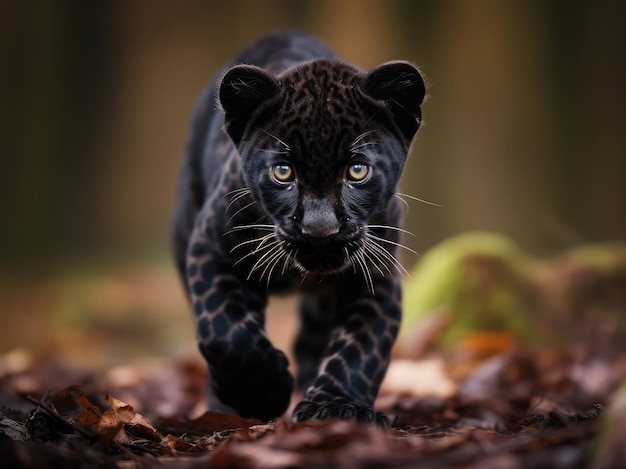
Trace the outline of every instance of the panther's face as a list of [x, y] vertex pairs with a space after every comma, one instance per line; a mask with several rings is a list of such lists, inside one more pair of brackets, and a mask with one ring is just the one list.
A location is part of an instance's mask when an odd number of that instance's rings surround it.
[[424, 84], [417, 70], [407, 63], [396, 62], [381, 66], [366, 74], [341, 62], [317, 60], [299, 66], [276, 78], [255, 67], [237, 66], [225, 75], [220, 90], [220, 99], [225, 111], [226, 129], [236, 145], [242, 160], [244, 179], [254, 199], [273, 224], [253, 247], [258, 260], [254, 267], [271, 271], [295, 268], [307, 273], [326, 274], [348, 269], [366, 270], [366, 264], [379, 264], [385, 268], [395, 261], [388, 253], [383, 240], [376, 233], [385, 227], [375, 224], [392, 199], [404, 166], [411, 140], [420, 123], [420, 105], [424, 96]]

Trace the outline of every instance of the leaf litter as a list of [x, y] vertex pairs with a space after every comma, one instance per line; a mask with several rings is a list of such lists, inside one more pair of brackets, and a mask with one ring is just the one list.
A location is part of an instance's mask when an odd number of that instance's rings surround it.
[[[161, 359], [149, 363], [129, 364], [98, 373], [39, 359], [23, 348], [0, 354], [0, 462], [3, 467], [44, 468], [48, 467], [123, 468], [158, 467], [189, 468], [292, 468], [296, 467], [500, 469], [618, 469], [626, 466], [626, 247], [615, 250], [585, 250], [524, 272], [524, 280], [500, 285], [492, 279], [510, 278], [502, 275], [503, 263], [494, 262], [489, 252], [471, 263], [462, 278], [476, 282], [458, 286], [459, 296], [431, 316], [425, 315], [397, 348], [375, 407], [389, 416], [393, 425], [387, 431], [338, 419], [291, 424], [288, 413], [271, 423], [208, 411], [206, 366], [199, 358]], [[487, 306], [503, 304], [516, 315], [525, 308], [540, 315], [533, 327], [533, 342], [527, 343], [527, 327], [511, 328], [506, 315], [497, 319], [505, 328], [472, 330], [453, 343], [442, 338], [457, 336], [466, 311], [488, 311]], [[610, 252], [611, 265], [596, 262], [597, 253]], [[484, 304], [467, 306], [467, 300], [479, 298]]]
[[[446, 392], [406, 389], [406, 375], [415, 372], [414, 380], [432, 379], [432, 356], [425, 368], [415, 359], [413, 372], [407, 365], [411, 359], [396, 360], [405, 372], [396, 389], [393, 380], [386, 383], [376, 406], [392, 418], [392, 428], [388, 431], [348, 421], [334, 420], [291, 423], [287, 417], [268, 423], [203, 409], [207, 397], [197, 389], [197, 381], [208, 379], [200, 363], [191, 365], [189, 360], [168, 361], [169, 371], [159, 368], [167, 377], [177, 376], [178, 382], [153, 377], [139, 364], [135, 372], [143, 379], [135, 381], [132, 392], [108, 373], [99, 376], [84, 371], [79, 383], [56, 390], [43, 389], [47, 377], [54, 375], [54, 384], [81, 376], [76, 371], [35, 364], [24, 369], [5, 372], [0, 378], [2, 405], [0, 416], [0, 460], [13, 467], [55, 467], [68, 464], [78, 467], [150, 467], [157, 464], [183, 468], [208, 467], [290, 468], [295, 467], [414, 467], [418, 465], [436, 468], [612, 468], [617, 458], [604, 463], [593, 449], [603, 445], [602, 455], [610, 454], [621, 447], [612, 431], [604, 442], [598, 440], [607, 423], [606, 414], [612, 409], [610, 396], [618, 391], [620, 378], [626, 375], [626, 357], [619, 354], [601, 359], [570, 352], [508, 350], [477, 362], [473, 359], [470, 372], [459, 362], [446, 368]], [[169, 415], [159, 415], [152, 410], [160, 408], [159, 397], [169, 395], [159, 386], [186, 388], [169, 408], [178, 407]], [[615, 408], [615, 426], [624, 425], [623, 396]], [[136, 407], [115, 396], [142, 396]], [[586, 382], [584, 376], [601, 376], [593, 386]], [[449, 390], [450, 382], [454, 382], [454, 393]], [[455, 363], [449, 356], [444, 361]], [[157, 367], [147, 367], [156, 373]]]

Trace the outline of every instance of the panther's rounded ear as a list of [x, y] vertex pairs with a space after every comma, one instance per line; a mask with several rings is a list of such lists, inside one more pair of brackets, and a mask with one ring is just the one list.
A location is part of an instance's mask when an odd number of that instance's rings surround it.
[[421, 121], [421, 107], [425, 94], [424, 80], [418, 70], [408, 62], [396, 61], [383, 64], [375, 68], [366, 75], [362, 84], [363, 91], [372, 98], [385, 102], [389, 106], [398, 126], [406, 138], [410, 141], [419, 128]]
[[236, 145], [240, 142], [246, 126], [255, 110], [266, 100], [276, 95], [279, 89], [276, 79], [266, 71], [258, 67], [249, 65], [237, 65], [227, 71], [222, 79], [219, 90], [219, 100], [225, 113], [225, 129]]

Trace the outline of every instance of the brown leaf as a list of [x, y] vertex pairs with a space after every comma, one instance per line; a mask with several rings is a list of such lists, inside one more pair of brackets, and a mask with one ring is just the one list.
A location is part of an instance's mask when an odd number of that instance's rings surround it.
[[75, 423], [80, 426], [91, 429], [98, 429], [102, 418], [102, 413], [99, 408], [90, 401], [84, 392], [74, 386], [71, 386], [55, 394], [60, 398], [66, 396], [72, 399], [80, 407], [81, 411], [79, 415], [75, 420]]
[[473, 331], [463, 338], [458, 347], [464, 352], [478, 358], [488, 358], [492, 356], [508, 353], [515, 346], [515, 339], [513, 334], [508, 332], [492, 331]]
[[449, 397], [453, 395], [456, 390], [456, 385], [447, 374], [445, 367], [445, 362], [440, 358], [429, 358], [431, 359], [414, 360], [398, 359], [392, 360], [384, 380], [381, 386], [381, 392], [417, 396], [426, 396]]
[[123, 402], [110, 395], [106, 395], [106, 399], [112, 407], [106, 410], [97, 429], [101, 430], [115, 428], [122, 424], [125, 428], [120, 430], [116, 436], [116, 441], [125, 443], [130, 441], [129, 434], [141, 438], [159, 442], [162, 438], [158, 431], [140, 414], [135, 412], [131, 406]]
[[108, 448], [114, 443], [131, 443], [130, 439], [123, 429], [123, 424], [119, 423], [115, 426], [105, 428], [98, 430], [98, 435], [97, 440], [102, 448]]
[[183, 439], [173, 435], [169, 434], [162, 440], [166, 445], [176, 452], [192, 452], [196, 446], [191, 443]]
[[246, 429], [256, 425], [262, 425], [265, 423], [257, 419], [246, 419], [240, 416], [212, 411], [208, 411], [192, 420], [175, 416], [161, 419], [159, 423], [159, 428], [178, 434], [186, 434], [202, 436], [211, 434], [227, 430]]
[[400, 460], [396, 457], [407, 459], [407, 453], [402, 451], [408, 448], [405, 443], [394, 439], [386, 432], [373, 426], [357, 424], [353, 421], [333, 419], [321, 421], [316, 420], [290, 425], [276, 425], [273, 433], [255, 441], [242, 441], [237, 433], [227, 442], [216, 449], [211, 467], [248, 467], [257, 468], [324, 467], [330, 466], [343, 467], [385, 467], [392, 466]]

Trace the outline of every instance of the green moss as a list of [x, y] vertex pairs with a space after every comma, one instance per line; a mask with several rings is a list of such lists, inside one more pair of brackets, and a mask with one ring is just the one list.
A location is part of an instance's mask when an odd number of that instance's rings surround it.
[[427, 252], [412, 273], [405, 285], [404, 308], [404, 330], [409, 329], [428, 313], [443, 308], [452, 314], [451, 325], [442, 338], [442, 346], [451, 345], [472, 330], [507, 331], [524, 341], [532, 335], [532, 328], [529, 316], [536, 296], [530, 279], [536, 262], [518, 248], [512, 241], [500, 235], [482, 232], [470, 232], [444, 241]]

